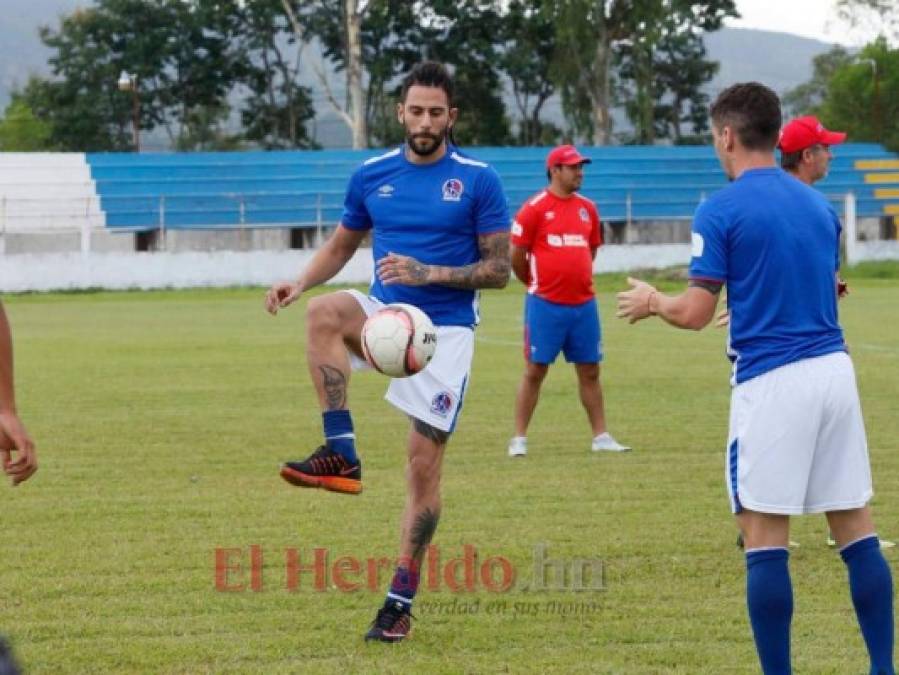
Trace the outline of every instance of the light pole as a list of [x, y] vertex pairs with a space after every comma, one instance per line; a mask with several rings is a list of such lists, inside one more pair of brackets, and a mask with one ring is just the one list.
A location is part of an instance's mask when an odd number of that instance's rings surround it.
[[882, 142], [882, 122], [880, 108], [880, 89], [879, 74], [876, 60], [872, 58], [859, 59], [859, 63], [870, 65], [872, 69], [873, 85], [872, 116], [874, 130], [877, 142]]
[[130, 74], [126, 71], [122, 70], [119, 78], [117, 84], [120, 91], [126, 92], [130, 91], [132, 96], [132, 117], [133, 139], [134, 151], [140, 153], [140, 103], [138, 77], [136, 74]]

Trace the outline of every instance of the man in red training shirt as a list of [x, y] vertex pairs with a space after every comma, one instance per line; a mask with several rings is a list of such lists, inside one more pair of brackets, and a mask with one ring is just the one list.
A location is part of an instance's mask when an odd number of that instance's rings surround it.
[[602, 391], [599, 376], [602, 358], [600, 322], [593, 287], [593, 261], [603, 238], [595, 204], [577, 193], [583, 180], [584, 165], [591, 162], [569, 144], [552, 149], [546, 160], [548, 187], [530, 198], [518, 212], [512, 225], [511, 258], [514, 273], [527, 287], [524, 323], [524, 352], [526, 367], [517, 393], [515, 407], [515, 434], [508, 446], [509, 457], [518, 457], [527, 455], [527, 430], [538, 400], [540, 388], [550, 366], [561, 351], [576, 368], [580, 398], [592, 427], [592, 451], [626, 451], [631, 449], [617, 442], [606, 429]]

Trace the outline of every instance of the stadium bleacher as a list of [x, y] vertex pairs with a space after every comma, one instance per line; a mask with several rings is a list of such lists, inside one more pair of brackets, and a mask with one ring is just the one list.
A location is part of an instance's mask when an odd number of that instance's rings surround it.
[[[194, 153], [0, 153], [0, 232], [92, 228], [113, 231], [186, 230], [282, 227], [296, 228], [334, 225], [340, 217], [347, 178], [362, 160], [384, 150], [299, 151]], [[711, 147], [668, 147], [618, 146], [581, 149], [592, 160], [581, 192], [598, 203], [604, 221], [688, 220], [701, 200], [727, 184]], [[859, 217], [899, 215], [899, 157], [876, 144], [847, 144], [837, 147], [829, 177], [816, 185], [839, 207], [845, 193], [854, 192]], [[511, 209], [516, 210], [527, 197], [545, 185], [544, 148], [486, 148], [473, 148], [470, 154], [493, 165], [502, 177]]]
[[[339, 220], [347, 178], [363, 159], [383, 152], [378, 150], [359, 151], [331, 150], [216, 153], [87, 154], [87, 160], [109, 228], [148, 229], [185, 229], [330, 225]], [[621, 146], [582, 149], [592, 160], [581, 192], [598, 203], [604, 221], [688, 219], [702, 199], [727, 184], [711, 147], [665, 147]], [[837, 148], [829, 177], [816, 185], [837, 204], [850, 191], [856, 195], [859, 217], [899, 213], [899, 158], [877, 144], [846, 144]], [[529, 195], [544, 186], [544, 148], [475, 148], [470, 154], [493, 165], [503, 180], [511, 208], [516, 210]]]
[[80, 153], [0, 153], [0, 230], [4, 233], [43, 232], [104, 228], [106, 223], [85, 156]]

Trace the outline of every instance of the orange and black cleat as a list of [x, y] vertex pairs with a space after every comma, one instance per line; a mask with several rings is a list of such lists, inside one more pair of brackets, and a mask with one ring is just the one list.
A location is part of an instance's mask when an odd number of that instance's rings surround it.
[[359, 494], [362, 490], [362, 482], [361, 463], [357, 462], [353, 464], [349, 463], [343, 456], [333, 451], [327, 445], [322, 445], [306, 459], [298, 462], [287, 462], [282, 465], [280, 475], [290, 484], [301, 487], [319, 487], [331, 491], [349, 494]]
[[375, 619], [365, 637], [365, 641], [376, 641], [392, 643], [401, 641], [407, 637], [411, 630], [411, 622], [412, 616], [407, 606], [400, 602], [388, 600], [378, 612]]

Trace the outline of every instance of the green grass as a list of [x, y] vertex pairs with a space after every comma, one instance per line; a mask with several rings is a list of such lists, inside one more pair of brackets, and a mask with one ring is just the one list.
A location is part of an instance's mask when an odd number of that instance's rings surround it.
[[[506, 458], [514, 393], [522, 367], [520, 341], [521, 286], [485, 293], [470, 395], [445, 462], [443, 515], [436, 539], [444, 560], [460, 555], [465, 544], [476, 546], [481, 560], [494, 555], [509, 559], [523, 584], [532, 577], [534, 546], [545, 542], [550, 559], [602, 559], [605, 590], [579, 592], [529, 590], [420, 593], [414, 637], [402, 645], [365, 645], [360, 638], [381, 601], [386, 573], [376, 591], [314, 591], [307, 573], [294, 593], [285, 589], [284, 548], [296, 548], [306, 565], [315, 546], [360, 559], [395, 555], [403, 493], [405, 419], [382, 400], [386, 380], [372, 372], [353, 378], [351, 401], [365, 467], [365, 491], [359, 498], [291, 488], [277, 477], [277, 462], [304, 455], [319, 441], [319, 417], [304, 367], [302, 306], [272, 318], [263, 313], [259, 289], [12, 296], [5, 300], [15, 331], [20, 410], [40, 448], [41, 471], [17, 489], [0, 489], [5, 539], [0, 577], [0, 630], [13, 638], [19, 657], [31, 673], [92, 672], [348, 672], [755, 673], [757, 666], [743, 600], [744, 573], [722, 479], [729, 389], [722, 331], [678, 332], [652, 320], [633, 327], [613, 318], [613, 291], [623, 286], [620, 275], [598, 278], [607, 359], [602, 372], [612, 433], [637, 448], [631, 454], [591, 456], [586, 418], [577, 401], [572, 369], [560, 363], [550, 371], [530, 434], [530, 455], [522, 461]], [[899, 282], [852, 277], [852, 295], [840, 309], [860, 380], [875, 478], [876, 516], [885, 537], [899, 538], [898, 368], [899, 364]], [[825, 547], [823, 517], [796, 519], [792, 563], [796, 606], [793, 647], [796, 673], [863, 673], [867, 663], [837, 554]], [[218, 592], [215, 587], [215, 548], [261, 546], [264, 556], [262, 591]], [[581, 612], [565, 616], [546, 610], [551, 602], [578, 603]], [[479, 611], [469, 614], [451, 613], [453, 600]]]

